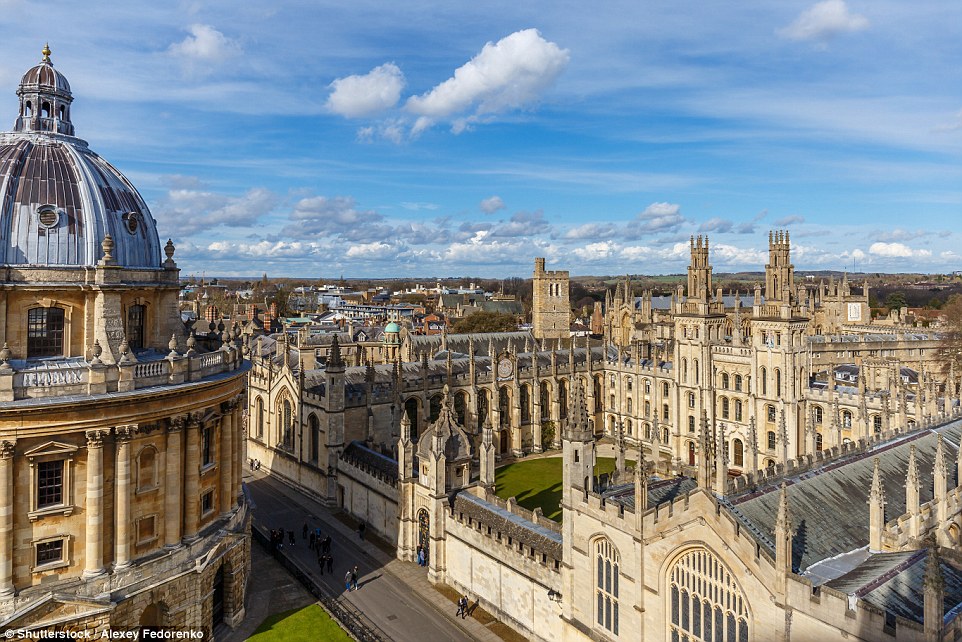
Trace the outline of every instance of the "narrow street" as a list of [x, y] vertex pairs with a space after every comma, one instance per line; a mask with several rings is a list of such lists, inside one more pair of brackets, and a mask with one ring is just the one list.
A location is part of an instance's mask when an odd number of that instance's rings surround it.
[[[329, 596], [347, 602], [358, 610], [371, 628], [395, 641], [430, 642], [449, 640], [482, 640], [486, 642], [501, 642], [501, 638], [473, 618], [461, 619], [455, 617], [456, 606], [429, 583], [425, 570], [415, 564], [401, 562], [372, 543], [360, 540], [357, 533], [328, 513], [324, 507], [261, 473], [245, 472], [245, 481], [254, 503], [254, 526], [269, 530], [283, 528], [285, 532], [282, 554], [292, 560], [324, 588]], [[301, 537], [304, 522], [311, 528], [320, 527], [323, 536], [332, 535], [333, 574], [320, 574], [315, 553]], [[358, 566], [358, 591], [345, 591], [344, 576], [354, 565]], [[294, 531], [296, 540], [294, 547], [288, 544], [286, 531]], [[255, 587], [259, 579], [255, 577], [251, 581]], [[261, 546], [256, 541], [251, 546]]]

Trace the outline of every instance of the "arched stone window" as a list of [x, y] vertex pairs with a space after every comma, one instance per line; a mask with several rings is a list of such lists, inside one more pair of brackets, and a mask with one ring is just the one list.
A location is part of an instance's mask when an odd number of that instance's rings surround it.
[[761, 394], [766, 396], [767, 392], [767, 372], [765, 367], [760, 367], [759, 377], [761, 389]]
[[695, 432], [695, 417], [691, 415], [689, 415], [688, 420], [688, 431], [691, 433]]
[[626, 399], [626, 413], [631, 414], [633, 410], [633, 405], [632, 400], [630, 397]]
[[780, 397], [782, 393], [782, 380], [781, 373], [780, 369], [775, 369], [774, 374], [775, 372], [775, 384], [776, 382], [775, 388], [776, 396]]
[[682, 382], [687, 384], [688, 371], [687, 362], [687, 358], [682, 358], [681, 362], [682, 368], [681, 367], [682, 373]]
[[852, 425], [852, 412], [846, 410], [842, 412], [842, 423], [845, 428], [850, 428]]
[[767, 446], [768, 450], [774, 450], [776, 445], [776, 433], [773, 431], [767, 431]]
[[815, 448], [816, 452], [822, 451], [823, 447], [823, 438], [821, 433], [817, 432], [815, 435]]
[[736, 466], [744, 466], [744, 453], [743, 444], [741, 440], [737, 438], [733, 440], [733, 464]]
[[662, 390], [663, 394], [663, 396], [667, 397], [670, 393], [670, 389], [669, 384], [668, 382], [663, 382]]
[[699, 385], [700, 381], [700, 373], [699, 364], [698, 360], [693, 360], [693, 365], [694, 383]]
[[256, 427], [256, 437], [259, 439], [263, 439], [264, 427], [264, 405], [263, 400], [259, 397], [257, 397], [255, 403]]
[[142, 492], [154, 489], [158, 486], [157, 473], [158, 466], [157, 459], [157, 450], [152, 446], [145, 446], [138, 454], [136, 460], [136, 488], [137, 492]]
[[882, 432], [882, 417], [879, 415], [873, 415], [873, 430], [876, 434]]
[[695, 407], [695, 395], [692, 391], [687, 393], [688, 407], [694, 409]]
[[620, 556], [616, 548], [608, 539], [602, 538], [595, 541], [594, 549], [596, 564], [596, 614], [595, 621], [599, 627], [618, 635], [619, 629], [619, 578]]
[[527, 383], [520, 387], [520, 404], [521, 424], [529, 424], [531, 419], [530, 404], [530, 389]]
[[281, 427], [281, 446], [287, 449], [293, 449], [294, 438], [293, 435], [293, 409], [292, 405], [288, 399], [284, 399], [281, 405], [280, 411]]
[[541, 382], [540, 387], [540, 414], [542, 420], [550, 420], [550, 415], [551, 404], [549, 387], [547, 382]]
[[742, 391], [742, 387], [743, 383], [742, 380], [742, 376], [736, 374], [734, 378], [734, 389], [737, 391]]
[[668, 617], [669, 638], [673, 640], [688, 640], [692, 642], [704, 642], [712, 640], [723, 640], [727, 642], [749, 642], [749, 615], [747, 603], [733, 575], [724, 562], [707, 549], [699, 547], [683, 554], [668, 570], [668, 582], [670, 586]]
[[823, 409], [819, 406], [813, 406], [813, 415], [814, 423], [818, 424], [823, 423]]
[[562, 379], [559, 383], [559, 400], [560, 410], [559, 414], [561, 419], [566, 419], [568, 415], [568, 386], [566, 380]]
[[738, 400], [734, 400], [734, 419], [737, 421], [742, 421], [743, 415], [743, 408], [742, 401]]
[[462, 426], [467, 426], [467, 418], [468, 396], [465, 391], [458, 391], [454, 396], [454, 409], [457, 420]]
[[644, 391], [646, 394], [650, 394], [651, 390], [651, 380], [649, 379], [645, 379], [644, 382]]
[[721, 414], [723, 419], [728, 419], [730, 414], [730, 400], [726, 397], [721, 397]]
[[319, 444], [320, 440], [319, 427], [319, 422], [316, 416], [313, 413], [308, 416], [309, 436], [310, 442], [309, 446], [310, 458], [310, 462], [316, 464], [318, 463], [319, 453]]
[[722, 373], [721, 378], [721, 386], [724, 390], [729, 388], [729, 375], [726, 373]]

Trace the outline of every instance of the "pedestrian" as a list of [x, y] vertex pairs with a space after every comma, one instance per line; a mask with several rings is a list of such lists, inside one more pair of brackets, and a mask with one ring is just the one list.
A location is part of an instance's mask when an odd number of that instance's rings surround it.
[[295, 536], [293, 531], [288, 531], [288, 535], [289, 543], [292, 547], [295, 543]]
[[345, 587], [348, 592], [350, 592], [351, 588], [351, 581], [352, 573], [349, 569], [345, 575]]
[[466, 610], [466, 601], [467, 603], [466, 597], [458, 597], [457, 603], [457, 607], [456, 617], [459, 616], [464, 618], [464, 613]]
[[315, 550], [316, 538], [314, 531], [311, 531], [309, 535], [309, 546], [310, 550]]
[[329, 573], [333, 575], [333, 559], [332, 555], [328, 554], [327, 556], [326, 554], [326, 562], [328, 574]]
[[358, 529], [359, 539], [363, 541], [366, 527], [364, 522], [362, 521], [358, 524]]
[[424, 555], [424, 551], [422, 546], [418, 546], [417, 553], [417, 562], [420, 566], [424, 566], [424, 562], [425, 560]]
[[325, 556], [318, 555], [317, 560], [320, 571], [320, 575], [322, 576], [324, 575], [325, 561]]
[[306, 522], [303, 524], [302, 531], [302, 540], [307, 540], [308, 536], [308, 526]]
[[358, 567], [355, 565], [350, 573], [351, 583], [352, 589], [356, 591], [358, 588], [357, 581], [358, 583]]
[[323, 547], [325, 553], [330, 553], [332, 540], [330, 535], [329, 535], [325, 537]]

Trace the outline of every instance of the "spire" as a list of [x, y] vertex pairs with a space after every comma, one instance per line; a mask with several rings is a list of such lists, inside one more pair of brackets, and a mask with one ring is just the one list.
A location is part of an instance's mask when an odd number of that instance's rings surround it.
[[642, 522], [641, 515], [647, 509], [648, 487], [648, 475], [647, 464], [644, 454], [644, 448], [639, 441], [638, 453], [634, 470], [635, 513], [639, 529]]
[[944, 622], [944, 587], [945, 583], [940, 561], [940, 557], [934, 544], [929, 547], [926, 563], [925, 574], [923, 582], [923, 613], [924, 641], [929, 642], [937, 642], [943, 640]]
[[715, 471], [716, 475], [715, 484], [715, 492], [719, 495], [723, 496], [726, 494], [728, 478], [728, 461], [725, 449], [726, 440], [724, 423], [720, 423], [718, 429], [718, 438], [715, 445]]
[[588, 441], [592, 439], [591, 431], [589, 427], [588, 414], [580, 377], [575, 377], [572, 381], [573, 384], [571, 408], [565, 430], [567, 439], [574, 441]]
[[882, 485], [880, 473], [880, 459], [876, 456], [873, 461], [873, 475], [871, 488], [868, 501], [870, 508], [869, 541], [869, 549], [876, 552], [882, 550], [882, 539], [885, 523], [884, 508], [885, 504], [884, 489]]
[[337, 333], [335, 333], [333, 339], [332, 339], [330, 355], [328, 361], [328, 367], [342, 368], [344, 367], [344, 363], [342, 359]]
[[479, 455], [480, 473], [480, 484], [485, 487], [495, 489], [495, 451], [493, 429], [489, 414], [485, 419], [482, 429], [482, 441]]
[[943, 440], [941, 433], [939, 433], [938, 438], [933, 469], [934, 483], [934, 499], [941, 500], [945, 498], [947, 489], [946, 486], [947, 468], [945, 458]]
[[775, 541], [776, 567], [776, 592], [783, 600], [787, 590], [787, 576], [793, 572], [793, 557], [792, 546], [794, 533], [787, 491], [787, 484], [782, 481], [778, 509], [774, 530]]
[[919, 528], [918, 517], [920, 506], [920, 482], [916, 457], [916, 449], [915, 445], [911, 445], [909, 455], [906, 479], [906, 513], [910, 515], [910, 520], [909, 524], [910, 536], [914, 538], [919, 536]]

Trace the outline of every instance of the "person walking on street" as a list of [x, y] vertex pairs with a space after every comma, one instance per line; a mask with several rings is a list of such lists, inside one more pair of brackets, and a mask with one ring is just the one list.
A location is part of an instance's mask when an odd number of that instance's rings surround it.
[[351, 590], [351, 581], [352, 573], [349, 569], [345, 575], [345, 587], [348, 592], [352, 591]]
[[462, 619], [465, 619], [468, 613], [468, 609], [469, 601], [466, 595], [461, 597], [461, 615]]
[[323, 551], [326, 553], [330, 553], [332, 540], [330, 534], [324, 538], [323, 543]]
[[317, 555], [317, 561], [320, 571], [320, 575], [322, 576], [324, 575], [325, 561], [325, 557], [321, 555]]
[[358, 525], [358, 529], [359, 539], [363, 542], [364, 538], [366, 528], [365, 524], [362, 520]]
[[303, 540], [307, 540], [308, 536], [308, 526], [306, 522], [303, 524], [302, 531], [302, 538]]
[[463, 619], [463, 614], [465, 610], [465, 597], [459, 597], [457, 601], [457, 608], [456, 617], [461, 616]]
[[315, 550], [316, 538], [314, 531], [311, 531], [309, 535], [309, 546], [310, 550]]
[[333, 576], [333, 559], [332, 555], [328, 554], [326, 556], [326, 561], [328, 573], [332, 574]]
[[289, 546], [293, 546], [295, 543], [295, 539], [294, 532], [292, 531], [288, 531]]
[[350, 573], [351, 582], [351, 586], [354, 591], [358, 590], [358, 584], [357, 586], [358, 578], [358, 567], [355, 565]]

